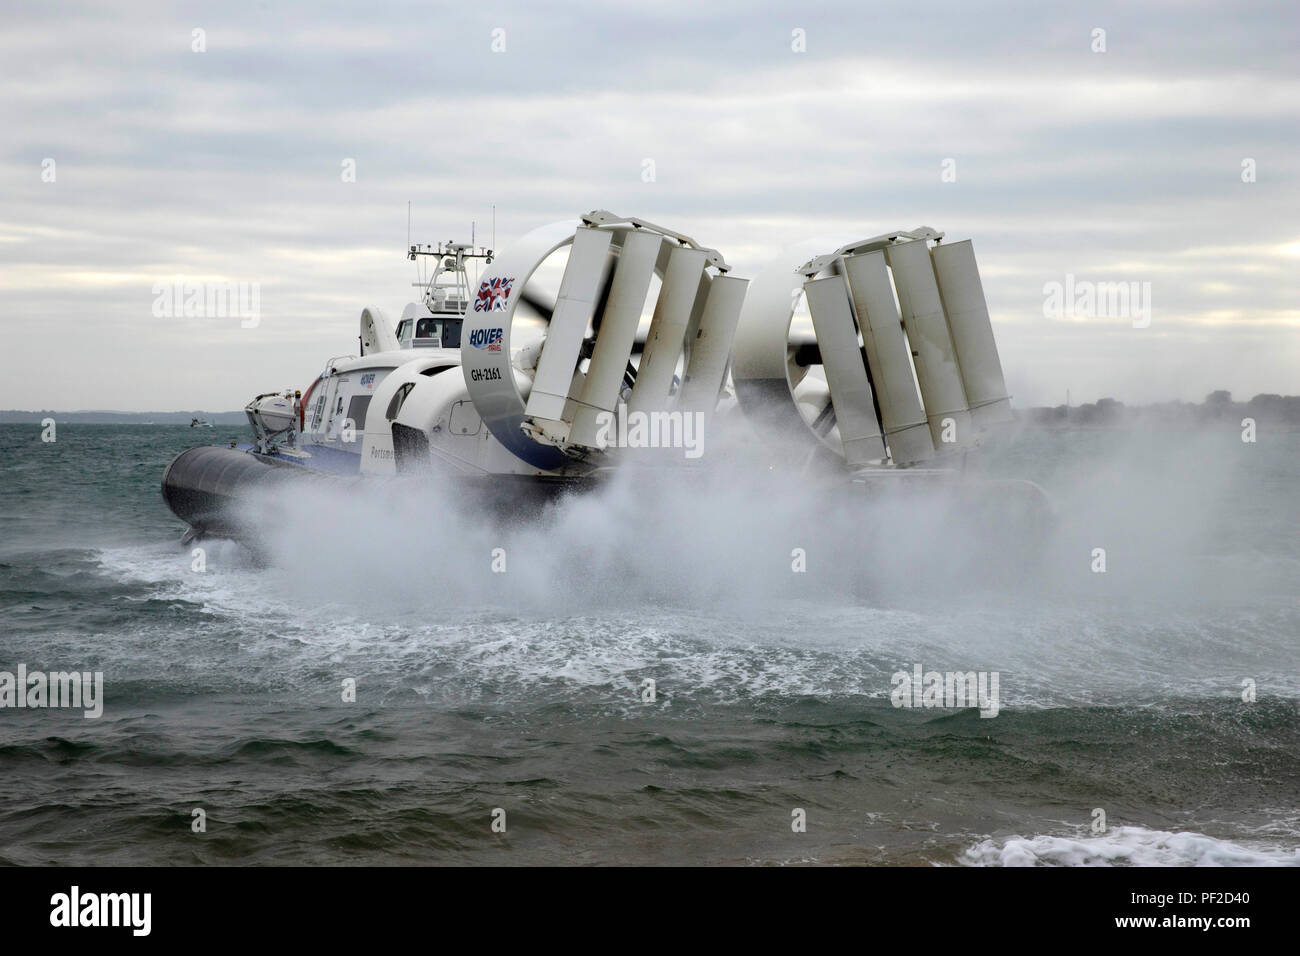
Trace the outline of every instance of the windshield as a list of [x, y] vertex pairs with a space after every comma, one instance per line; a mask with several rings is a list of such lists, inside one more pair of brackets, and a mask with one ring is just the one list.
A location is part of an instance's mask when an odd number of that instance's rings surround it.
[[425, 317], [415, 320], [414, 346], [453, 348], [460, 348], [462, 319], [458, 318]]

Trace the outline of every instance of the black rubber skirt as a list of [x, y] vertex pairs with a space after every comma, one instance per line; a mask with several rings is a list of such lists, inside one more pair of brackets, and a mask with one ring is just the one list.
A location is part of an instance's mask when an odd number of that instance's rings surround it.
[[304, 483], [330, 479], [297, 466], [268, 462], [246, 451], [220, 446], [203, 446], [189, 449], [179, 455], [167, 466], [162, 479], [162, 496], [173, 513], [188, 524], [197, 536], [241, 537], [250, 530], [254, 514], [265, 511], [260, 506], [273, 506], [276, 499], [290, 492], [290, 487]]

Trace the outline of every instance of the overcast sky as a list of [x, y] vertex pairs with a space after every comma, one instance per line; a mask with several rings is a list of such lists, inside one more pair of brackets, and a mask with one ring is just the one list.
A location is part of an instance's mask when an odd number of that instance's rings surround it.
[[[5, 359], [0, 408], [236, 409], [259, 391], [308, 385], [330, 356], [355, 351], [358, 313], [372, 304], [395, 316], [413, 295], [414, 266], [404, 258], [408, 199], [414, 203], [414, 240], [467, 239], [472, 219], [485, 241], [495, 203], [498, 248], [532, 227], [599, 208], [653, 220], [722, 250], [739, 275], [751, 276], [784, 246], [818, 235], [858, 237], [925, 224], [974, 241], [1009, 383], [1019, 406], [1112, 396], [1125, 401], [1200, 400], [1209, 391], [1300, 393], [1300, 15], [1293, 2], [951, 3], [499, 3], [66, 3], [5, 1], [0, 18], [0, 341]], [[237, 318], [155, 318], [153, 284], [176, 276], [261, 284], [260, 324], [244, 329]], [[1044, 317], [1044, 284], [1077, 281], [1151, 283], [1151, 326], [1137, 329], [1129, 318]], [[792, 50], [794, 30], [804, 30], [806, 53]], [[1105, 52], [1093, 52], [1095, 28], [1105, 31]], [[194, 52], [194, 30], [204, 30], [205, 52]], [[1248, 158], [1257, 181], [1242, 182]], [[357, 181], [342, 181], [349, 158]]]

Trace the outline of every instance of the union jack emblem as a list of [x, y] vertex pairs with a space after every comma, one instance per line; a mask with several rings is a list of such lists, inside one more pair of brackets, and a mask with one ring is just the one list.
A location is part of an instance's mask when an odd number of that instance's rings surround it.
[[473, 309], [477, 312], [483, 312], [504, 311], [514, 279], [510, 278], [495, 278], [490, 280], [483, 280], [478, 290]]

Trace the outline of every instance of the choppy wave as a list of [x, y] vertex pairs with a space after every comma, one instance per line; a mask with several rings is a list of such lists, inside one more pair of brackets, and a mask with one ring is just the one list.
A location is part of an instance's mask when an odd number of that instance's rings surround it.
[[[1061, 436], [1031, 436], [1069, 518], [1035, 574], [960, 582], [951, 566], [899, 569], [889, 539], [865, 538], [867, 560], [830, 569], [813, 527], [799, 534], [814, 573], [791, 574], [789, 533], [780, 524], [750, 529], [735, 487], [701, 488], [683, 513], [695, 530], [686, 544], [662, 530], [680, 502], [614, 496], [606, 510], [559, 509], [529, 528], [482, 527], [436, 510], [424, 525], [378, 501], [299, 501], [274, 545], [257, 556], [230, 542], [202, 541], [203, 571], [157, 497], [156, 474], [172, 452], [157, 430], [128, 439], [124, 455], [109, 429], [80, 446], [104, 471], [95, 481], [62, 482], [59, 460], [16, 473], [30, 484], [19, 506], [0, 507], [0, 609], [5, 663], [104, 670], [106, 712], [98, 722], [65, 713], [9, 712], [0, 726], [0, 844], [5, 862], [225, 863], [590, 862], [1242, 865], [1294, 862], [1300, 839], [1300, 677], [1295, 671], [1300, 550], [1287, 534], [1290, 485], [1257, 485], [1219, 467], [1196, 489], [1167, 496], [1171, 475], [1123, 468], [1086, 482], [1089, 449]], [[891, 706], [892, 674], [919, 664], [927, 670], [999, 671], [1002, 712], [991, 720], [970, 709], [910, 710]], [[1086, 833], [1093, 807], [1124, 823], [1099, 838]], [[513, 827], [504, 840], [486, 828], [490, 808], [507, 808]], [[209, 838], [189, 839], [189, 811], [209, 810]], [[1087, 570], [1093, 544], [1109, 547], [1110, 571]], [[490, 572], [490, 549], [505, 545], [510, 572]], [[343, 679], [356, 680], [356, 704], [339, 699]], [[791, 831], [793, 809], [807, 811], [808, 832]]]
[[1300, 866], [1300, 847], [1283, 847], [1260, 844], [1249, 846], [1192, 832], [1176, 833], [1130, 826], [1116, 828], [1103, 835], [1088, 837], [1040, 836], [1032, 838], [1014, 837], [984, 840], [964, 852], [960, 863], [976, 866], [1153, 866], [1204, 867], [1242, 866]]

